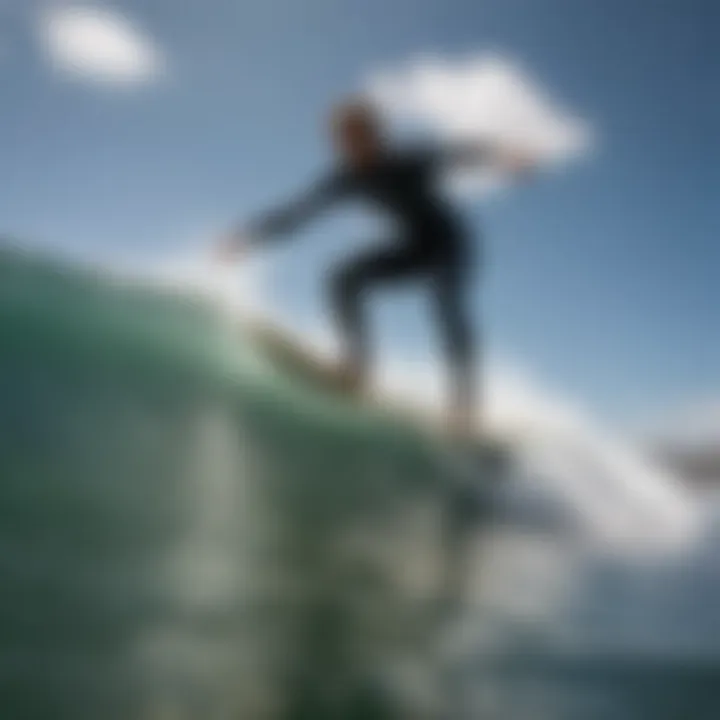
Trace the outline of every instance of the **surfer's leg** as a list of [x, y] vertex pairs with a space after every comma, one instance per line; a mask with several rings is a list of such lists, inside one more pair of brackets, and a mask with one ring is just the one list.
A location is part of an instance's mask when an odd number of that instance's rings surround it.
[[372, 286], [414, 275], [426, 268], [410, 249], [402, 248], [383, 248], [363, 253], [343, 266], [333, 274], [331, 281], [331, 303], [343, 345], [345, 368], [358, 385], [362, 385], [366, 378], [369, 364], [369, 346], [363, 304], [365, 292]]
[[440, 265], [433, 275], [433, 280], [440, 328], [443, 338], [451, 376], [451, 409], [454, 423], [461, 428], [469, 430], [477, 402], [476, 371], [477, 348], [467, 295], [469, 271], [468, 263], [453, 259]]

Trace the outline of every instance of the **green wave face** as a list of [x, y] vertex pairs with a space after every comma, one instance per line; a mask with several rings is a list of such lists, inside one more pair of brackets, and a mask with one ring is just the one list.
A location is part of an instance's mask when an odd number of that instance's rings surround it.
[[3, 655], [14, 670], [2, 713], [10, 718], [316, 718], [345, 717], [350, 706], [375, 718], [401, 702], [398, 691], [391, 702], [376, 681], [403, 663], [427, 667], [437, 629], [435, 609], [444, 584], [441, 557], [444, 552], [442, 470], [434, 450], [416, 431], [303, 386], [275, 369], [207, 301], [119, 282], [52, 261], [5, 251], [0, 256], [0, 523], [4, 570], [0, 609]]

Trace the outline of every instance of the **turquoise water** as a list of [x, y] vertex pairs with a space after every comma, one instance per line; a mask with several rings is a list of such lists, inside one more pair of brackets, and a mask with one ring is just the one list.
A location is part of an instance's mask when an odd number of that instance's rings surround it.
[[[429, 446], [417, 432], [306, 389], [273, 371], [209, 302], [120, 282], [40, 258], [28, 258], [9, 251], [0, 255], [0, 450], [2, 485], [0, 508], [0, 559], [3, 568], [2, 633], [3, 718], [246, 717], [289, 717], [307, 711], [319, 716], [328, 703], [319, 685], [345, 696], [377, 670], [378, 662], [419, 653], [429, 641], [441, 567], [431, 558], [438, 546], [442, 474]], [[403, 587], [402, 564], [417, 552], [425, 553], [424, 567]]]
[[716, 719], [718, 669], [713, 663], [558, 657], [507, 642], [507, 652], [468, 655], [448, 669], [436, 653], [448, 625], [441, 608], [456, 547], [448, 543], [447, 522], [449, 470], [442, 449], [412, 428], [306, 388], [274, 369], [227, 318], [207, 301], [126, 282], [47, 259], [6, 250], [0, 253], [0, 692], [3, 720], [286, 719], [442, 717], [432, 709], [453, 695], [457, 717], [565, 720]]

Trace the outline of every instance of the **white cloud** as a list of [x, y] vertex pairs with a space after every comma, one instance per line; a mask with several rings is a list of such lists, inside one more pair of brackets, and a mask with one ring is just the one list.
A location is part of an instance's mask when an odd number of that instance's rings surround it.
[[155, 43], [138, 29], [124, 16], [111, 10], [85, 4], [63, 5], [46, 9], [40, 16], [40, 29], [44, 48], [54, 68], [64, 74], [99, 83], [122, 85], [132, 85], [150, 82], [164, 73], [165, 63], [162, 53]]
[[[446, 141], [485, 139], [514, 144], [533, 152], [546, 165], [563, 163], [585, 154], [591, 146], [592, 136], [589, 126], [560, 106], [516, 64], [504, 57], [492, 54], [479, 54], [459, 59], [428, 57], [414, 60], [396, 70], [381, 72], [370, 79], [367, 86], [369, 93], [392, 118], [424, 128]], [[461, 179], [473, 189], [482, 190], [497, 183], [499, 178], [476, 172]]]

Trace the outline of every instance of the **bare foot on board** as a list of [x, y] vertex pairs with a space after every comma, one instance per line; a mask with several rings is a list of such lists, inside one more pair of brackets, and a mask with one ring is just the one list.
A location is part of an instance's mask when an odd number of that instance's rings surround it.
[[337, 368], [336, 375], [336, 379], [337, 389], [344, 394], [354, 397], [358, 397], [362, 395], [365, 389], [365, 377], [359, 367], [351, 363], [346, 363], [341, 365]]

